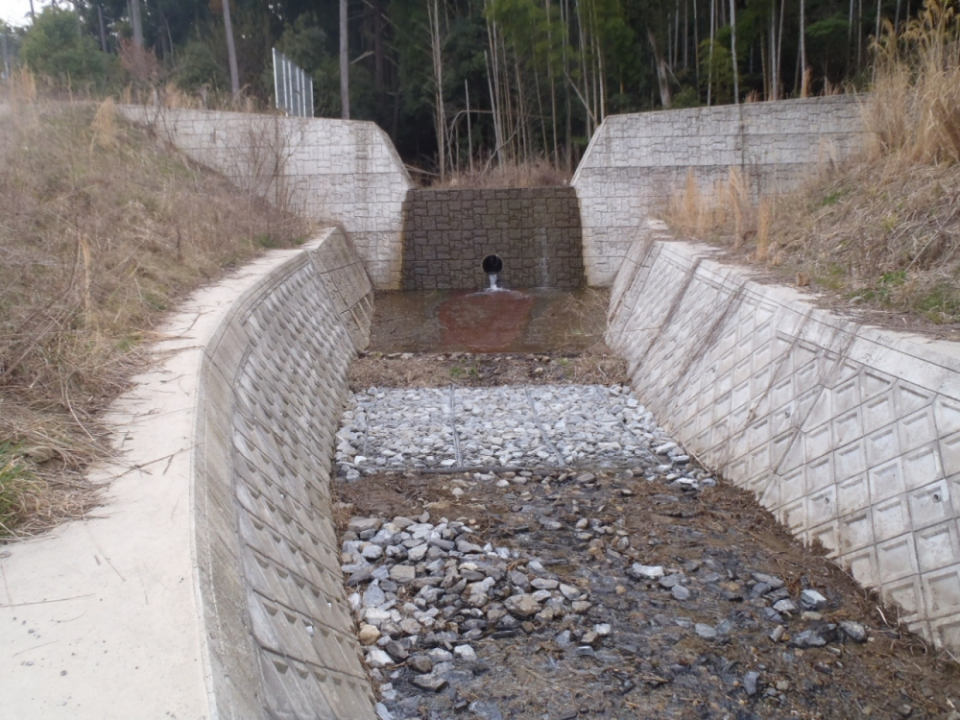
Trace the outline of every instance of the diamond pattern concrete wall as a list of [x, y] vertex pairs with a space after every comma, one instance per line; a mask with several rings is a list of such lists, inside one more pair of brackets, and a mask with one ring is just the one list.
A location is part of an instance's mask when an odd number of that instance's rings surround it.
[[347, 387], [346, 371], [357, 350], [366, 344], [373, 289], [360, 260], [339, 229], [331, 229], [320, 244], [290, 260], [253, 287], [233, 307], [207, 349], [202, 369], [196, 456], [197, 551], [201, 593], [217, 709], [223, 718], [373, 718], [375, 700], [361, 661], [361, 653], [344, 595], [330, 493], [333, 440]]
[[414, 187], [388, 136], [374, 123], [315, 118], [311, 119], [187, 109], [159, 109], [125, 105], [119, 109], [128, 119], [150, 125], [160, 136], [174, 144], [193, 159], [223, 173], [240, 186], [266, 198], [280, 206], [310, 218], [339, 223], [346, 229], [376, 287], [384, 289], [399, 288], [401, 265], [402, 206], [407, 190]]
[[672, 194], [683, 188], [691, 172], [704, 195], [711, 195], [718, 180], [726, 178], [731, 167], [739, 168], [753, 193], [771, 193], [794, 186], [818, 166], [841, 159], [862, 146], [865, 138], [858, 99], [850, 95], [823, 98], [608, 116], [595, 134], [572, 181], [580, 201], [584, 243], [584, 261], [589, 285], [610, 285], [637, 232], [638, 224], [652, 213], [660, 212]]
[[886, 598], [899, 604], [908, 626], [942, 646], [960, 650], [960, 349], [956, 345], [865, 327], [817, 309], [791, 288], [762, 286], [751, 281], [746, 271], [715, 263], [708, 247], [670, 241], [661, 223], [646, 221], [641, 238], [631, 246], [614, 283], [608, 342], [627, 357], [635, 390], [665, 428], [708, 465], [739, 486], [751, 489], [782, 523], [808, 543], [820, 542], [865, 585], [880, 588]]

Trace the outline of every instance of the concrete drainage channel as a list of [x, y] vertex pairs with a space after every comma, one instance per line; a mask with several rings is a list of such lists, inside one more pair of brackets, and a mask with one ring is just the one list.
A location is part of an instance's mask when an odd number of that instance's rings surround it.
[[[17, 691], [0, 696], [0, 717], [126, 718], [145, 714], [229, 718], [361, 718], [788, 717], [955, 718], [960, 688], [946, 656], [931, 652], [897, 623], [897, 610], [865, 591], [831, 559], [805, 551], [753, 498], [697, 463], [698, 427], [674, 418], [702, 395], [713, 416], [728, 407], [734, 431], [745, 399], [727, 402], [725, 372], [741, 373], [740, 349], [711, 362], [712, 353], [763, 341], [763, 322], [787, 334], [795, 325], [772, 321], [771, 296], [730, 292], [735, 301], [719, 301], [700, 286], [718, 270], [705, 261], [686, 269], [671, 251], [637, 243], [614, 290], [609, 338], [633, 363], [585, 386], [577, 383], [577, 359], [547, 354], [502, 356], [489, 368], [460, 353], [439, 388], [406, 387], [410, 382], [371, 382], [350, 398], [348, 368], [369, 334], [372, 287], [344, 234], [332, 229], [303, 250], [274, 254], [193, 300], [170, 325], [164, 360], [123, 403], [115, 422], [126, 429], [124, 459], [101, 473], [112, 480], [113, 513], [13, 549], [3, 560], [2, 674]], [[906, 413], [903, 467], [927, 455], [914, 418], [935, 417], [945, 437], [935, 484], [941, 499], [952, 462], [950, 382], [928, 392], [908, 378], [916, 365], [883, 360], [851, 376], [852, 363], [868, 361], [837, 332], [816, 344], [807, 336], [743, 356], [758, 363], [819, 347], [841, 377], [805, 375], [807, 364], [782, 365], [801, 393], [797, 414], [817, 381], [833, 396], [859, 378], [868, 404], [891, 396], [890, 409]], [[913, 539], [929, 599], [927, 627], [947, 628], [952, 595], [933, 580], [950, 577], [950, 555], [933, 547], [941, 520], [923, 521], [921, 495], [910, 490]], [[733, 474], [739, 467], [738, 443], [763, 448], [750, 434], [734, 435], [727, 459], [707, 445], [711, 464]], [[835, 412], [849, 418], [849, 406], [811, 413], [810, 436]], [[674, 329], [703, 326], [707, 310], [719, 312], [708, 338]], [[423, 359], [401, 354], [357, 361], [382, 367]], [[778, 493], [778, 518], [798, 501]], [[670, 280], [679, 296], [643, 286]], [[879, 556], [894, 543], [881, 539], [871, 551]], [[694, 345], [676, 356], [677, 338]], [[657, 321], [640, 324], [639, 306]], [[105, 676], [122, 690], [103, 692]], [[417, 377], [411, 365], [393, 378]], [[887, 391], [877, 383], [898, 373]], [[627, 386], [644, 389], [643, 402]]]

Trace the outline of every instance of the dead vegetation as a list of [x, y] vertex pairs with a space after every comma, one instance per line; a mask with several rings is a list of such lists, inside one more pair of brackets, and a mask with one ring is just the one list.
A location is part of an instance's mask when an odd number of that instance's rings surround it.
[[0, 535], [21, 536], [45, 530], [65, 518], [81, 516], [97, 502], [96, 492], [82, 477], [82, 469], [109, 451], [99, 414], [127, 385], [129, 376], [145, 362], [144, 342], [167, 311], [187, 293], [268, 248], [293, 245], [310, 232], [305, 223], [239, 191], [223, 178], [191, 163], [142, 130], [120, 120], [110, 99], [101, 104], [38, 101], [30, 77], [20, 76], [5, 102], [4, 131], [0, 136]]
[[943, 325], [960, 322], [960, 24], [954, 0], [927, 0], [924, 10], [897, 35], [890, 28], [875, 49], [877, 58], [873, 91], [864, 101], [864, 122], [874, 141], [864, 154], [838, 167], [828, 167], [795, 194], [752, 200], [739, 171], [732, 168], [727, 179], [704, 191], [691, 176], [684, 190], [672, 199], [666, 218], [675, 231], [712, 241], [730, 249], [738, 260], [758, 264], [798, 283], [830, 293], [833, 305], [907, 314], [921, 324]]
[[438, 182], [429, 186], [438, 189], [468, 188], [473, 189], [525, 188], [568, 185], [571, 175], [555, 167], [547, 160], [541, 159], [535, 161], [520, 163], [507, 162], [493, 167], [490, 162], [472, 170], [465, 169], [448, 173], [443, 183]]

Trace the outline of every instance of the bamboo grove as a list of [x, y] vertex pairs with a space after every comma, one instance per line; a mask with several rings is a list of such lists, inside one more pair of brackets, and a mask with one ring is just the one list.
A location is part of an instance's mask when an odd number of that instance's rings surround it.
[[[391, 136], [406, 161], [432, 175], [481, 170], [492, 165], [546, 161], [558, 169], [572, 169], [597, 126], [608, 114], [827, 94], [866, 84], [871, 64], [871, 41], [885, 24], [901, 26], [920, 10], [919, 0], [345, 0], [344, 35], [338, 4], [326, 0], [199, 0], [74, 0], [74, 10], [46, 9], [21, 29], [5, 31], [21, 50], [21, 58], [41, 73], [80, 82], [84, 73], [113, 73], [114, 84], [144, 83], [162, 92], [177, 91], [211, 105], [218, 96], [269, 105], [272, 95], [270, 48], [278, 47], [314, 77], [317, 115], [341, 117], [348, 102], [350, 118], [377, 121]], [[75, 41], [42, 28], [70, 15], [86, 51], [114, 57], [118, 62], [56, 68], [43, 41], [60, 47]], [[345, 50], [347, 94], [341, 97], [340, 49]]]

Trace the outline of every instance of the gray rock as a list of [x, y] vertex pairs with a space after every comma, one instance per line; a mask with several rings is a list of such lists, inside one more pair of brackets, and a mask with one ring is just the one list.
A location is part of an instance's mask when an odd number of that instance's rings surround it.
[[671, 590], [672, 597], [678, 601], [689, 600], [692, 596], [692, 591], [683, 585], [675, 585]]
[[788, 643], [789, 646], [801, 649], [826, 646], [827, 640], [819, 634], [816, 630], [808, 629], [792, 637]]
[[813, 611], [817, 611], [823, 608], [827, 603], [827, 599], [821, 594], [815, 590], [810, 589], [806, 589], [802, 591], [800, 598], [800, 605], [804, 610]]
[[424, 654], [417, 654], [408, 658], [406, 665], [418, 673], [428, 673], [432, 671], [434, 663], [429, 657]]
[[409, 583], [415, 579], [416, 575], [416, 569], [413, 567], [405, 565], [395, 565], [390, 568], [389, 575], [390, 579], [400, 585], [404, 585]]
[[717, 632], [715, 628], [707, 624], [697, 623], [694, 627], [696, 634], [703, 639], [708, 640], [715, 640], [717, 637]]
[[658, 583], [662, 588], [670, 589], [678, 585], [683, 578], [683, 574], [676, 573], [659, 578]]
[[394, 664], [394, 660], [388, 653], [383, 650], [374, 648], [367, 651], [366, 657], [368, 665], [372, 668], [382, 668]]
[[434, 692], [438, 692], [444, 688], [449, 682], [444, 678], [433, 674], [417, 675], [411, 681], [412, 684], [422, 689]]
[[774, 610], [780, 613], [793, 613], [797, 611], [797, 608], [791, 599], [784, 599], [777, 602], [772, 606]]
[[650, 580], [663, 578], [665, 569], [661, 566], [649, 566], [635, 563], [626, 571], [627, 575], [635, 579], [646, 579]]
[[864, 643], [867, 639], [867, 630], [862, 624], [851, 621], [841, 621], [839, 624], [840, 629], [844, 635], [851, 640], [858, 643]]
[[746, 692], [749, 696], [753, 696], [758, 692], [760, 679], [761, 676], [759, 672], [753, 671], [748, 671], [743, 678], [743, 685]]
[[348, 521], [347, 530], [359, 534], [372, 530], [374, 533], [382, 526], [382, 521], [378, 518], [354, 517]]
[[529, 594], [518, 594], [507, 598], [504, 602], [504, 607], [511, 613], [519, 617], [524, 618], [530, 617], [539, 612], [541, 608], [540, 604], [534, 596]]

